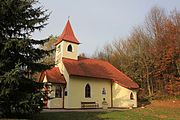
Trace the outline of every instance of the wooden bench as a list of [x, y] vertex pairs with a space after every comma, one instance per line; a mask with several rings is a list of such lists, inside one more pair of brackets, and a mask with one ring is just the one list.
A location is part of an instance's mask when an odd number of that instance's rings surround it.
[[99, 104], [95, 102], [81, 102], [81, 108], [99, 108]]

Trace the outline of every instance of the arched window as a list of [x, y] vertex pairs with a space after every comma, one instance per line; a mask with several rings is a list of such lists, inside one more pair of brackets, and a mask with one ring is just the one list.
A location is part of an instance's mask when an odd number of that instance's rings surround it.
[[134, 96], [132, 92], [131, 92], [130, 96], [130, 100], [134, 100]]
[[85, 87], [85, 98], [90, 98], [91, 96], [91, 89], [89, 84], [88, 83]]
[[56, 98], [62, 98], [62, 91], [61, 86], [56, 86], [55, 95]]
[[70, 45], [72, 44], [68, 45], [67, 51], [72, 52], [72, 45]]

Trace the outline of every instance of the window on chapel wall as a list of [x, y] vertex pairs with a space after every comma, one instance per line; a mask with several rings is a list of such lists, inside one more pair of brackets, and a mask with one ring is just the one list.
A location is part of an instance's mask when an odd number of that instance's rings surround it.
[[85, 98], [90, 98], [91, 96], [91, 89], [89, 84], [88, 83], [85, 87]]
[[61, 46], [60, 44], [57, 48], [58, 52], [61, 52]]
[[61, 86], [56, 86], [55, 93], [55, 97], [58, 98], [62, 98], [62, 90]]
[[72, 44], [68, 45], [67, 51], [72, 52], [72, 45], [70, 45]]
[[131, 92], [130, 96], [130, 100], [134, 100], [134, 96], [132, 92]]

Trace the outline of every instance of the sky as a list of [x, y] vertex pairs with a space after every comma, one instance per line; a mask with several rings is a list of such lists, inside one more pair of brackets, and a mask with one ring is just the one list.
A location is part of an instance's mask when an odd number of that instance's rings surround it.
[[35, 32], [32, 37], [36, 39], [42, 39], [46, 38], [51, 35], [55, 35], [59, 36], [62, 32], [68, 19], [68, 16], [70, 16], [70, 21], [74, 32], [76, 36], [80, 43], [78, 53], [84, 53], [89, 56], [93, 54], [97, 50], [101, 50], [105, 44], [111, 43], [115, 40], [124, 39], [128, 37], [133, 28], [144, 23], [145, 17], [148, 13], [152, 7], [157, 6], [163, 8], [167, 11], [170, 11], [176, 8], [180, 12], [180, 0], [39, 0], [40, 4], [39, 5], [44, 7], [44, 9], [48, 9], [51, 13], [50, 17], [48, 21], [48, 25], [43, 29], [40, 32], [38, 31]]

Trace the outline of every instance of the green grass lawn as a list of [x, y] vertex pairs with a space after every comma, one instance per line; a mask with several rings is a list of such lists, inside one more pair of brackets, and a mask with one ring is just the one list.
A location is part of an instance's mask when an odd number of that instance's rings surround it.
[[155, 107], [155, 108], [150, 107], [148, 108], [143, 108], [145, 109], [139, 108], [130, 110], [118, 111], [97, 112], [59, 112], [41, 113], [39, 114], [34, 116], [33, 119], [38, 120], [157, 120], [161, 119], [166, 120], [180, 120], [180, 108], [159, 108]]

